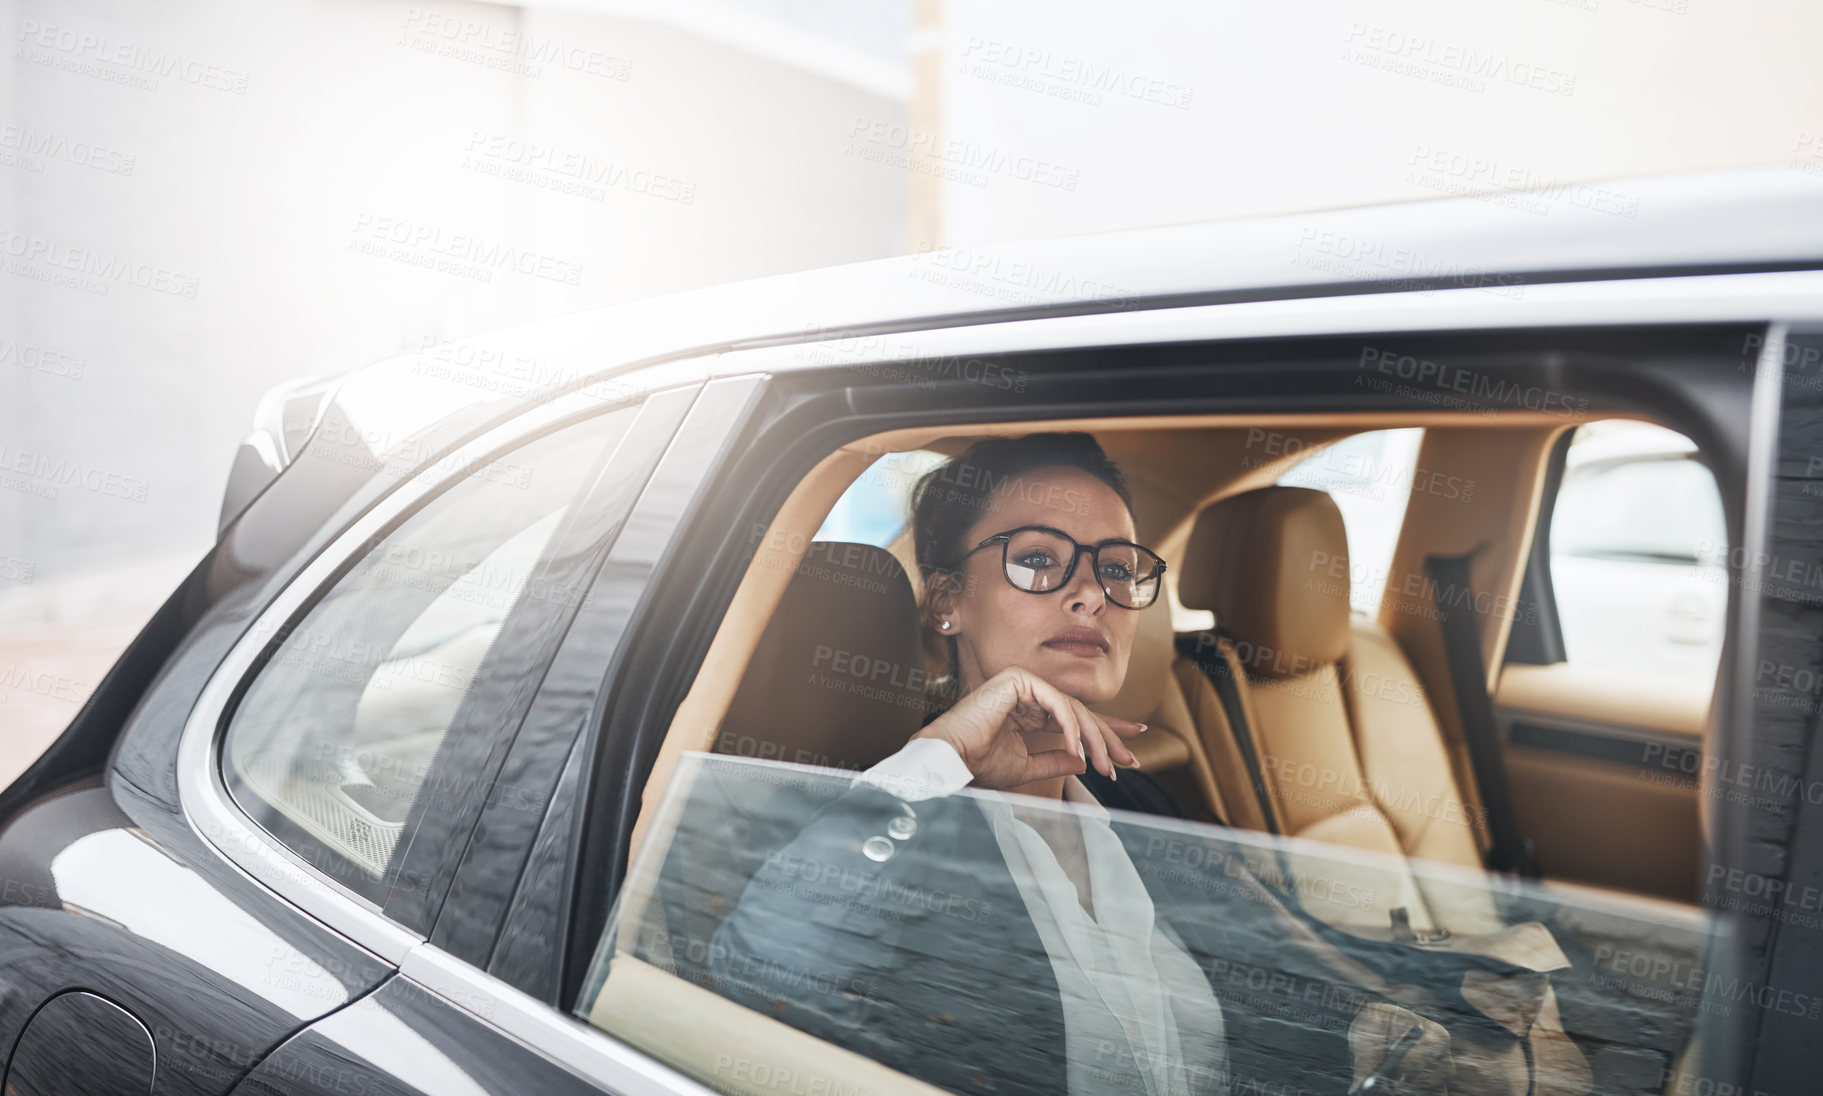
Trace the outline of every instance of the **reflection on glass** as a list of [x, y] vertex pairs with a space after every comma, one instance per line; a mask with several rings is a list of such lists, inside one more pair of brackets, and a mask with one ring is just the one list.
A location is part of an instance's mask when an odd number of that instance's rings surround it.
[[[578, 1015], [724, 1091], [915, 1091], [924, 1084], [958, 1092], [1351, 1092], [1372, 1074], [1412, 1092], [1514, 1092], [1563, 1093], [1661, 1091], [1704, 1015], [1739, 1006], [1704, 968], [1714, 929], [1704, 917], [1642, 905], [1315, 842], [973, 790], [929, 798], [829, 770], [694, 754], [681, 765], [623, 887], [578, 1006]], [[1058, 833], [1073, 834], [1086, 858], [1095, 880], [1093, 908], [1081, 905], [1046, 850]], [[1108, 941], [1077, 931], [1083, 918], [1112, 930]], [[1023, 896], [1048, 889], [1055, 918]]]
[[[635, 413], [629, 409], [566, 428], [471, 472], [378, 542], [284, 636], [236, 709], [224, 744], [225, 779], [241, 806], [345, 886], [374, 898], [404, 839], [408, 818], [475, 677], [512, 611], [521, 604], [566, 515], [600, 456]], [[477, 790], [459, 779], [439, 792], [464, 796]]]
[[1552, 581], [1567, 661], [1581, 669], [1652, 675], [1678, 687], [1707, 689], [1712, 682], [1724, 638], [1728, 589], [1726, 526], [1719, 487], [1688, 437], [1641, 421], [1605, 421], [1578, 428], [1570, 446], [1549, 532]]

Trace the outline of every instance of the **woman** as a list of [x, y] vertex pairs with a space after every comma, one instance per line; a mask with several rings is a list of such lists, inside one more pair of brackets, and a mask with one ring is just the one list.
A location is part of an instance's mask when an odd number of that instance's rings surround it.
[[[1146, 728], [1093, 710], [1119, 692], [1141, 611], [1155, 610], [1165, 563], [1137, 542], [1127, 489], [1119, 470], [1087, 434], [1052, 434], [983, 441], [922, 479], [914, 495], [914, 545], [926, 581], [925, 622], [948, 646], [957, 702], [820, 812], [759, 870], [708, 948], [718, 990], [806, 1031], [955, 1092], [1220, 1092], [1319, 1076], [1359, 1083], [1397, 1039], [1407, 1075], [1447, 1069], [1447, 1034], [1389, 1005], [1352, 1000], [1332, 1022], [1296, 1023], [1274, 1033], [1254, 1023], [1246, 1053], [1231, 1056], [1237, 1017], [1226, 1014], [1205, 971], [1213, 958], [1284, 949], [1285, 912], [1256, 905], [1252, 917], [1170, 917], [1154, 901], [1155, 879], [1143, 877], [1131, 850], [1078, 778], [1092, 769], [1118, 789], [1121, 767], [1137, 763], [1125, 742]], [[1363, 1051], [1350, 1057], [1341, 1033], [1352, 1025]], [[965, 786], [998, 794], [953, 796]]]

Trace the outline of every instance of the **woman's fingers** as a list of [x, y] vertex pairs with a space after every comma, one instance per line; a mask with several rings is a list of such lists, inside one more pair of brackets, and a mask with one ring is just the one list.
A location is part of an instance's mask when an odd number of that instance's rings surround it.
[[1111, 756], [1120, 764], [1128, 766], [1135, 766], [1139, 763], [1136, 756], [1122, 739], [1139, 733], [1139, 730], [1123, 731], [1122, 726], [1136, 727], [1143, 729], [1144, 725], [1103, 715], [1099, 717], [1108, 734], [1105, 740]]
[[1072, 750], [1056, 749], [1029, 755], [1026, 781], [1035, 781], [1058, 777], [1079, 775], [1083, 770], [1084, 764]]
[[1116, 777], [1114, 762], [1109, 752], [1108, 743], [1115, 736], [1107, 730], [1098, 717], [1079, 701], [1072, 699], [1071, 703], [1073, 711], [1083, 729], [1083, 738], [1089, 761], [1097, 771], [1112, 778]]
[[1089, 732], [1076, 713], [1077, 702], [1035, 675], [1022, 672], [1020, 676], [1021, 683], [1033, 702], [1043, 707], [1050, 717], [1050, 721], [1064, 736], [1066, 748], [1075, 755], [1079, 762], [1086, 763], [1087, 757], [1083, 741]]
[[[1137, 758], [1121, 739], [1142, 733], [1146, 726], [1132, 721], [1099, 714], [1031, 672], [1012, 667], [999, 676], [1001, 689], [981, 689], [977, 695], [996, 713], [1001, 726], [989, 735], [997, 744], [988, 749], [1013, 767], [1004, 778], [1016, 783], [1082, 773], [1090, 766], [1116, 780], [1116, 766], [1137, 766]], [[996, 693], [992, 699], [982, 694]]]

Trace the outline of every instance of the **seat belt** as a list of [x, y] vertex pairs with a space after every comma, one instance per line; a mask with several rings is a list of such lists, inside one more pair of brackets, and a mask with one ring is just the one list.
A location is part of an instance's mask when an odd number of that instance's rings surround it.
[[[1268, 833], [1276, 837], [1283, 834], [1269, 790], [1233, 669], [1221, 647], [1223, 636], [1219, 629], [1175, 637], [1178, 652], [1198, 665], [1213, 686], [1245, 766]], [[1313, 923], [1318, 921], [1304, 910], [1289, 859], [1281, 843], [1275, 842], [1271, 850], [1280, 875], [1276, 885], [1261, 881], [1283, 901], [1288, 911]]]
[[1531, 842], [1521, 836], [1511, 798], [1510, 786], [1499, 741], [1473, 609], [1474, 598], [1469, 574], [1473, 552], [1458, 556], [1428, 555], [1425, 564], [1432, 582], [1433, 600], [1439, 615], [1451, 683], [1480, 798], [1487, 814], [1490, 837], [1489, 867], [1497, 871], [1535, 877], [1539, 874], [1533, 858]]
[[1222, 636], [1217, 630], [1174, 637], [1179, 655], [1194, 662], [1211, 682], [1245, 766], [1268, 832], [1276, 837], [1282, 833], [1263, 772], [1237, 684], [1234, 679], [1231, 666], [1220, 647]]

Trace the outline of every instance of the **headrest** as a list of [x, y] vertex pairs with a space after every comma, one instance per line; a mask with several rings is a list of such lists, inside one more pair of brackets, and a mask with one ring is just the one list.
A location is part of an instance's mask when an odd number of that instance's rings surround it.
[[836, 768], [863, 769], [896, 752], [920, 728], [924, 713], [925, 668], [921, 649], [919, 612], [908, 577], [897, 560], [885, 549], [857, 543], [812, 541], [760, 640], [715, 741], [714, 752]]
[[1208, 506], [1200, 513], [1190, 536], [1179, 583], [1179, 596], [1185, 607], [1212, 610], [1221, 628], [1234, 638], [1238, 656], [1251, 674], [1266, 677], [1300, 676], [1341, 659], [1349, 643], [1350, 592], [1346, 534], [1340, 510], [1328, 493], [1307, 488], [1274, 486], [1241, 493]]

